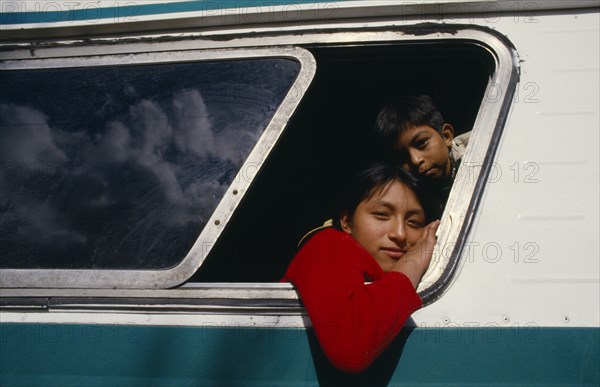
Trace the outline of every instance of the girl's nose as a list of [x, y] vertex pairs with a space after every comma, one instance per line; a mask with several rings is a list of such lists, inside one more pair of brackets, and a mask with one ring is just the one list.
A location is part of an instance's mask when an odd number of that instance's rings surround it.
[[403, 221], [395, 221], [390, 223], [390, 228], [388, 232], [388, 235], [389, 239], [397, 243], [405, 243], [406, 241], [406, 231], [405, 226]]

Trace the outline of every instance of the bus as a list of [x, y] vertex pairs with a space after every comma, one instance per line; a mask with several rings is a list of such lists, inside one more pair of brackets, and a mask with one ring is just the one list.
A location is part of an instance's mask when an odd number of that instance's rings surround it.
[[[279, 0], [243, 2], [230, 0], [112, 1], [0, 1], [0, 386], [598, 386], [600, 382], [600, 159], [600, 2], [596, 0], [554, 1], [351, 1]], [[341, 185], [359, 168], [381, 156], [373, 128], [378, 110], [396, 95], [429, 94], [458, 134], [472, 133], [443, 215], [432, 263], [417, 291], [424, 302], [389, 348], [362, 374], [347, 374], [332, 367], [321, 350], [308, 317], [292, 284], [280, 282], [303, 234], [327, 220]]]

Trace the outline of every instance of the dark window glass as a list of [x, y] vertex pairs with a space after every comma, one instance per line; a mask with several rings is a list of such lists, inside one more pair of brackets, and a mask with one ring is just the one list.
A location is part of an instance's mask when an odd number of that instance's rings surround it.
[[300, 69], [300, 64], [292, 59], [268, 59], [216, 61], [195, 63], [4, 71], [0, 75], [0, 268], [110, 269], [160, 269], [175, 266], [186, 255], [293, 83]]

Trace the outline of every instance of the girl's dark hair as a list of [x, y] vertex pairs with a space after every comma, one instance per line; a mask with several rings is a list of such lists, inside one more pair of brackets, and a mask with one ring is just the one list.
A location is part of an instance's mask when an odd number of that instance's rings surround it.
[[355, 211], [359, 204], [390, 184], [396, 180], [414, 192], [424, 211], [427, 223], [439, 218], [441, 214], [439, 210], [440, 206], [424, 185], [409, 173], [400, 168], [390, 164], [384, 164], [378, 163], [371, 165], [357, 173], [351, 180], [342, 194], [334, 219], [334, 227], [341, 231], [340, 219], [342, 214], [346, 214], [352, 219]]

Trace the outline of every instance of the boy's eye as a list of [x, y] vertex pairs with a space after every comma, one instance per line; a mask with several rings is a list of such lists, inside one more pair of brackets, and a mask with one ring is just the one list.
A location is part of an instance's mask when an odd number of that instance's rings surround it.
[[403, 151], [398, 150], [393, 153], [393, 162], [397, 165], [401, 165], [407, 162], [408, 158], [406, 151], [402, 150]]
[[427, 144], [429, 139], [427, 138], [423, 138], [415, 141], [414, 146], [419, 149], [420, 149], [424, 148]]

